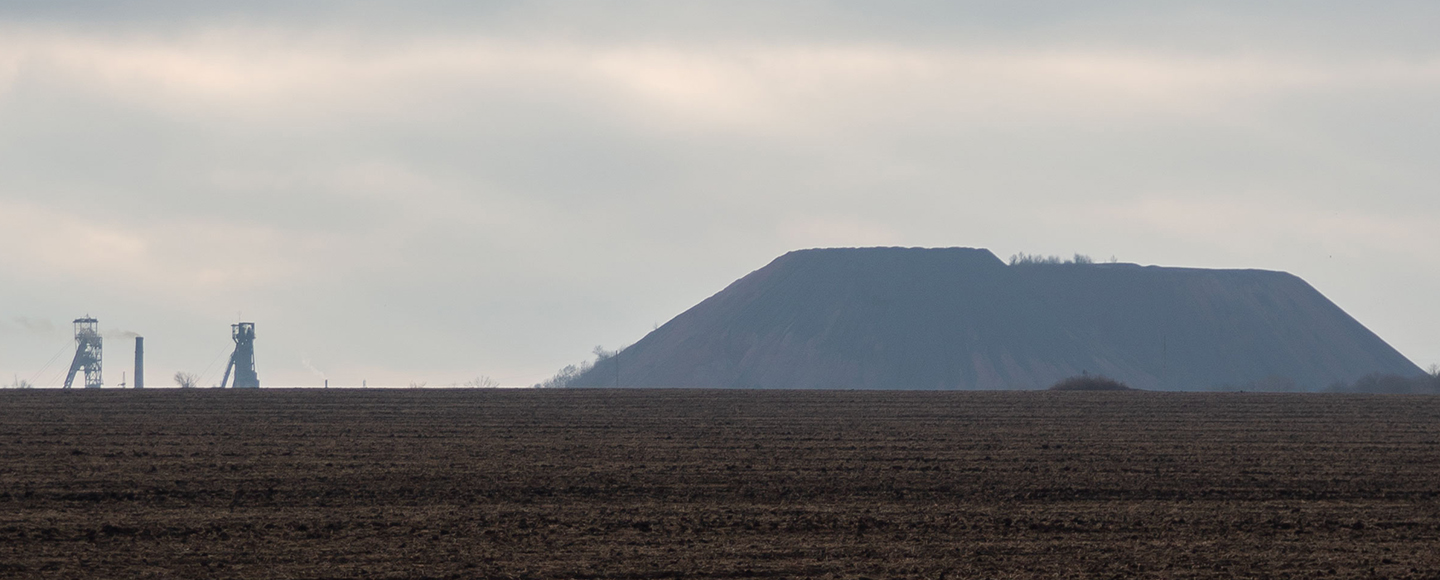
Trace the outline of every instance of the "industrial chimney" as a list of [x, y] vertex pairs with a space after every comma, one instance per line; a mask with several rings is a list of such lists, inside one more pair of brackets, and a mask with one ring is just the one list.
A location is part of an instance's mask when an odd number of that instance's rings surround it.
[[144, 388], [144, 338], [136, 335], [135, 340], [134, 384], [134, 388], [139, 389]]

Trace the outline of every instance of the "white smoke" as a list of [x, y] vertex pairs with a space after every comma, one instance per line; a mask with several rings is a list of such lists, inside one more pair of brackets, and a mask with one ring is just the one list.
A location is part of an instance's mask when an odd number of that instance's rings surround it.
[[302, 365], [323, 380], [329, 381], [325, 373], [321, 371], [312, 365], [307, 355], [302, 355]]
[[8, 334], [13, 333], [42, 338], [51, 338], [60, 334], [59, 328], [48, 319], [33, 318], [18, 316], [12, 318], [8, 321], [0, 320], [0, 333]]

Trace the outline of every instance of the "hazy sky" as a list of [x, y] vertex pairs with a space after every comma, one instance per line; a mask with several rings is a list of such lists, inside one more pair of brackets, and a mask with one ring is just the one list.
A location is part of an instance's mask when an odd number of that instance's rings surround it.
[[146, 335], [150, 384], [168, 384], [176, 369], [205, 374], [203, 384], [217, 383], [237, 316], [256, 322], [261, 384], [448, 384], [484, 374], [507, 384], [533, 384], [600, 346], [620, 347], [786, 251], [809, 247], [874, 245], [986, 247], [1004, 258], [1016, 252], [1090, 256], [1146, 264], [1284, 270], [1302, 277], [1421, 366], [1440, 361], [1440, 34], [1440, 2], [1425, 1], [765, 2], [363, 2], [17, 1], [0, 1], [0, 376], [54, 384], [73, 354], [69, 320], [89, 313], [108, 331], [106, 384], [131, 367], [130, 331]]

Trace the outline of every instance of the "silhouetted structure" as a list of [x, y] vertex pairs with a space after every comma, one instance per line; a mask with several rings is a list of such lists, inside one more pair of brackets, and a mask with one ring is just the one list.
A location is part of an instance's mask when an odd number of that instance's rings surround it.
[[1251, 390], [1271, 377], [1283, 377], [1299, 389], [1317, 390], [1341, 380], [1348, 383], [1373, 372], [1418, 377], [1423, 371], [1300, 278], [1282, 272], [1151, 267], [1120, 263], [1005, 263], [985, 249], [853, 248], [796, 251], [781, 257], [678, 316], [620, 353], [602, 359], [567, 383], [576, 387], [636, 386], [645, 387], [873, 389], [1041, 389], [1087, 370], [1146, 390], [1204, 390], [1231, 386]]
[[224, 388], [233, 370], [234, 374], [234, 382], [231, 388], [259, 388], [259, 380], [255, 368], [253, 343], [255, 336], [254, 323], [241, 322], [232, 326], [232, 337], [236, 345], [219, 387]]
[[134, 388], [139, 389], [144, 388], [144, 339], [140, 336], [135, 336], [135, 353], [134, 376]]
[[71, 388], [75, 376], [78, 371], [83, 370], [84, 376], [85, 388], [100, 388], [102, 384], [102, 339], [98, 332], [98, 321], [93, 318], [86, 317], [74, 320], [74, 334], [77, 345], [77, 349], [64, 383], [64, 388]]

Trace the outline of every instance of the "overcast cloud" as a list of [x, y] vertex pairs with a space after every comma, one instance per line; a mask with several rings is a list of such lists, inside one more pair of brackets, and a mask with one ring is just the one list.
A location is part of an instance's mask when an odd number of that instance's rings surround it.
[[[620, 347], [785, 251], [807, 247], [873, 245], [987, 247], [1003, 258], [1020, 251], [1167, 265], [1284, 270], [1301, 276], [1421, 366], [1440, 361], [1439, 308], [1440, 132], [1440, 8], [1433, 2], [491, 2], [250, 2], [244, 11], [178, 2], [0, 2], [0, 373], [51, 385], [70, 358], [69, 319], [91, 313], [108, 332], [145, 334], [151, 385], [182, 369], [215, 383], [236, 316], [255, 321], [261, 384], [452, 384], [484, 374], [508, 384], [534, 384], [599, 346]], [[107, 341], [107, 385], [129, 368], [130, 346], [121, 333]]]

